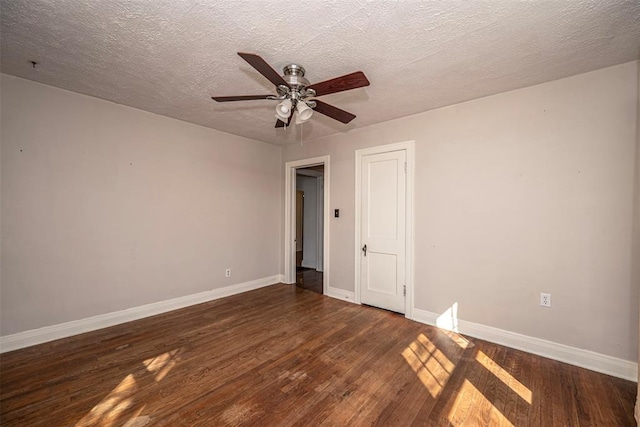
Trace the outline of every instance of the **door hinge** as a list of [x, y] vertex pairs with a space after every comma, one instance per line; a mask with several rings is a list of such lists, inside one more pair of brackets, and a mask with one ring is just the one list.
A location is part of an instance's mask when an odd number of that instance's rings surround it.
[[403, 288], [403, 296], [406, 296], [406, 285], [404, 285]]
[[404, 162], [404, 171], [406, 175], [407, 172], [407, 162]]

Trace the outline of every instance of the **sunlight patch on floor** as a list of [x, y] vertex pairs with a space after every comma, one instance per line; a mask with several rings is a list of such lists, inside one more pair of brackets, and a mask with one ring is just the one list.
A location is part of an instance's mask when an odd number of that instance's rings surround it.
[[[142, 416], [138, 414], [131, 417], [128, 421], [123, 424], [123, 427], [142, 427], [147, 425], [152, 421], [151, 417], [146, 415]], [[141, 413], [144, 408], [144, 405], [140, 410]]]
[[532, 404], [532, 391], [529, 389], [501, 367], [494, 361], [481, 351], [477, 352], [476, 359], [479, 363], [492, 373], [506, 385], [530, 405]]
[[421, 334], [401, 353], [433, 398], [438, 397], [454, 369], [455, 365], [438, 349], [436, 345], [423, 334]]
[[[146, 405], [140, 405], [135, 402], [134, 395], [138, 388], [134, 374], [128, 374], [112, 391], [76, 424], [76, 426], [98, 425], [102, 426], [121, 425], [123, 416], [129, 409], [129, 419], [124, 425], [131, 427], [139, 427], [147, 424], [152, 419], [148, 416], [141, 416]], [[147, 372], [154, 374], [155, 383], [161, 381], [180, 360], [179, 354], [183, 348], [179, 348], [161, 354], [157, 356], [147, 359], [142, 362]], [[140, 406], [137, 410], [135, 406]]]
[[[503, 415], [469, 380], [465, 379], [462, 385], [456, 395], [455, 400], [448, 415], [448, 420], [453, 426], [472, 425], [492, 425], [514, 427], [514, 424]], [[490, 421], [488, 424], [486, 419], [479, 419], [476, 409], [484, 407], [491, 407]]]
[[463, 336], [455, 332], [451, 331], [441, 331], [447, 336], [462, 349], [473, 348], [474, 344]]
[[120, 415], [132, 405], [132, 397], [137, 388], [136, 382], [133, 375], [129, 374], [99, 403], [86, 415], [75, 426], [103, 425], [110, 426], [118, 419]]
[[155, 374], [155, 381], [158, 382], [162, 380], [176, 364], [179, 360], [178, 354], [181, 349], [176, 349], [146, 360], [143, 363], [148, 371]]

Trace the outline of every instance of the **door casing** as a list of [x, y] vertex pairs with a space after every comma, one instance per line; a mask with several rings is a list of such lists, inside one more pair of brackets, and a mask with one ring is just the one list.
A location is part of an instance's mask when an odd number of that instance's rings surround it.
[[363, 156], [403, 150], [406, 152], [407, 171], [406, 176], [406, 230], [405, 249], [406, 259], [405, 268], [406, 288], [405, 317], [411, 319], [413, 315], [414, 299], [414, 207], [414, 187], [415, 141], [407, 141], [356, 150], [355, 155], [355, 246], [354, 250], [355, 260], [355, 275], [354, 280], [355, 302], [361, 304], [360, 270], [361, 266], [361, 218], [362, 214], [360, 202], [361, 198], [361, 165]]

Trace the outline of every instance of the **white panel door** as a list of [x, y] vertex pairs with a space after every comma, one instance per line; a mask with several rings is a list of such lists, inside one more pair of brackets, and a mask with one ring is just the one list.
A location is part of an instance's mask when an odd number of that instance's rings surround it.
[[401, 313], [405, 312], [405, 271], [406, 256], [405, 252], [406, 232], [406, 150], [401, 150], [377, 154], [363, 155], [361, 161], [360, 192], [361, 196], [360, 289], [361, 303], [370, 305]]

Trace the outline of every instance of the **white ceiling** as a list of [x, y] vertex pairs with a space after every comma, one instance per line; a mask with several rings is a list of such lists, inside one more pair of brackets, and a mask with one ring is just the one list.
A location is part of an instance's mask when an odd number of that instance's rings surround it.
[[[637, 59], [640, 52], [640, 1], [592, 1], [454, 1], [274, 0], [270, 1], [122, 0], [97, 1], [75, 0], [1, 0], [1, 68], [3, 72], [246, 137], [281, 145], [300, 141], [300, 128], [274, 129], [274, 101], [215, 103], [209, 96], [273, 93], [273, 86], [235, 53], [239, 51], [258, 53], [279, 72], [286, 63], [295, 62], [304, 66], [312, 83], [360, 70], [368, 76], [372, 86], [322, 97], [324, 101], [358, 115], [348, 126], [316, 113], [303, 128], [303, 138], [307, 140], [509, 90], [519, 88]], [[40, 62], [34, 71], [30, 59]]]

